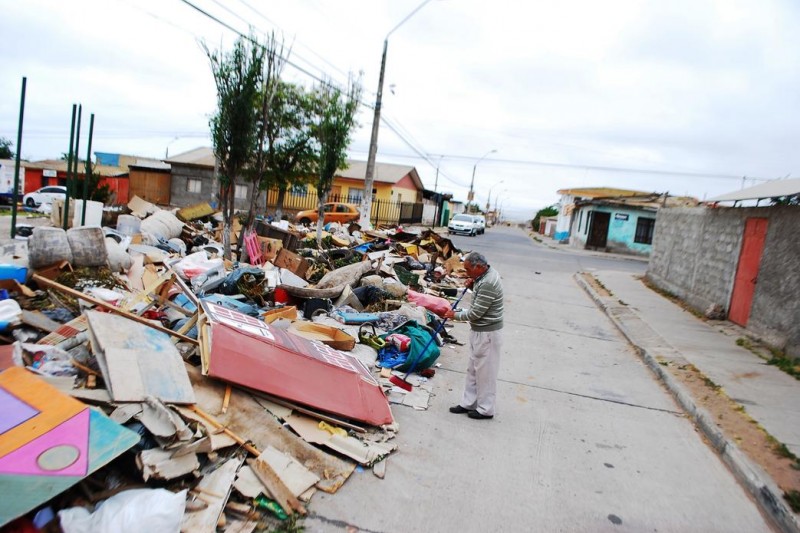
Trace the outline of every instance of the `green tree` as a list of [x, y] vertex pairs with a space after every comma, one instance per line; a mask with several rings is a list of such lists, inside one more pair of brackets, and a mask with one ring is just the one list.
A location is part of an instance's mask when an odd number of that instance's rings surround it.
[[255, 222], [256, 207], [262, 192], [269, 188], [267, 173], [269, 162], [268, 154], [265, 150], [268, 128], [270, 123], [273, 119], [275, 98], [280, 82], [280, 75], [287, 59], [283, 55], [283, 44], [278, 42], [273, 32], [264, 45], [264, 69], [256, 103], [257, 107], [257, 136], [255, 153], [251, 167], [244, 170], [245, 174], [252, 183], [252, 192], [245, 228], [241, 235], [251, 231]]
[[318, 100], [318, 111], [315, 138], [318, 145], [317, 160], [317, 178], [316, 185], [318, 196], [317, 244], [321, 247], [321, 234], [324, 221], [323, 205], [326, 203], [337, 169], [346, 167], [346, 152], [353, 129], [357, 126], [356, 115], [362, 90], [360, 80], [356, 80], [351, 77], [345, 93], [329, 84], [323, 85], [317, 88]]
[[219, 202], [223, 215], [223, 241], [224, 257], [231, 259], [230, 232], [234, 213], [234, 203], [237, 178], [252, 160], [256, 148], [259, 109], [257, 104], [264, 72], [265, 49], [252, 38], [238, 38], [231, 53], [226, 54], [221, 51], [211, 51], [204, 43], [203, 47], [210, 62], [217, 90], [217, 108], [210, 121], [212, 142], [219, 169]]
[[558, 208], [556, 204], [555, 204], [539, 210], [532, 221], [531, 226], [534, 231], [539, 231], [539, 225], [541, 217], [547, 217], [556, 216], [559, 212]]
[[313, 183], [317, 162], [314, 134], [314, 112], [319, 106], [316, 101], [317, 93], [306, 91], [302, 86], [288, 83], [281, 83], [275, 96], [267, 130], [267, 153], [268, 165], [267, 170], [268, 188], [278, 188], [278, 194], [275, 217], [280, 219], [286, 194], [289, 189], [295, 186]]
[[[88, 199], [97, 202], [101, 202], [107, 205], [111, 200], [111, 187], [106, 183], [100, 184], [100, 180], [102, 180], [103, 176], [90, 172], [86, 190]], [[75, 191], [75, 197], [79, 198], [83, 198], [83, 186], [84, 174], [79, 174], [73, 183], [73, 191]]]
[[12, 141], [4, 137], [0, 137], [0, 159], [11, 159], [15, 158], [15, 154], [12, 150]]

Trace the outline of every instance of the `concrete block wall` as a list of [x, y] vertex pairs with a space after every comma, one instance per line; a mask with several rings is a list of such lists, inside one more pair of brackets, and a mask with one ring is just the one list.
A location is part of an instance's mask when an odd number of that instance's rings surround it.
[[785, 348], [790, 355], [800, 358], [800, 206], [771, 207], [772, 213], [768, 225], [766, 241], [761, 261], [756, 291], [747, 328], [774, 345]]
[[[170, 203], [173, 205], [184, 207], [203, 202], [211, 202], [215, 195], [212, 190], [213, 176], [213, 170], [211, 169], [190, 167], [173, 164], [171, 174], [172, 175], [170, 192], [171, 196]], [[245, 210], [249, 209], [249, 204], [252, 193], [252, 185], [249, 181], [239, 180], [240, 185], [247, 185], [248, 189], [247, 197], [236, 199], [234, 205], [235, 209], [240, 210]], [[201, 189], [200, 193], [192, 193], [187, 190], [187, 183], [189, 179], [199, 179], [201, 182]], [[263, 205], [263, 194], [262, 196], [262, 207]]]
[[[213, 196], [211, 189], [213, 174], [213, 169], [194, 168], [173, 164], [171, 174], [170, 197], [170, 201], [172, 205], [184, 207], [199, 203], [205, 201], [210, 201]], [[189, 179], [201, 179], [201, 193], [192, 193], [187, 190], [187, 183]]]
[[666, 208], [659, 210], [647, 276], [655, 285], [676, 295], [693, 308], [703, 312], [712, 304], [720, 304], [727, 314], [730, 303], [746, 219], [752, 217], [760, 217], [769, 219], [760, 271], [747, 328], [750, 332], [775, 346], [786, 349], [792, 356], [800, 356], [800, 244], [800, 206], [777, 206], [756, 208]]

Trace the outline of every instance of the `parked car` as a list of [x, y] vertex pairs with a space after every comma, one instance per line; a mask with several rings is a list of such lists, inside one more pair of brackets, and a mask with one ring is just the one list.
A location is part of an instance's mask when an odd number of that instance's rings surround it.
[[51, 205], [55, 199], [66, 199], [66, 187], [62, 186], [45, 186], [35, 191], [28, 193], [23, 196], [23, 204], [28, 207], [33, 208], [43, 205]]
[[466, 214], [456, 214], [450, 221], [448, 225], [448, 234], [463, 234], [471, 236], [477, 235], [480, 231], [480, 225], [475, 216]]
[[[346, 223], [360, 220], [360, 214], [356, 206], [349, 203], [325, 203], [323, 207], [324, 214], [323, 223], [333, 222]], [[308, 224], [317, 222], [318, 218], [318, 213], [317, 209], [299, 211], [295, 216], [295, 220], [301, 224]]]
[[486, 224], [485, 217], [482, 215], [474, 215], [475, 218], [479, 225], [479, 234], [484, 234], [485, 232]]

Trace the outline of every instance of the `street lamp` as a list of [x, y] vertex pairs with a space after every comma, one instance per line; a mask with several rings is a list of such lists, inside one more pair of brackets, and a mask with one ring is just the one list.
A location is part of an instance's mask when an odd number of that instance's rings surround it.
[[375, 162], [377, 151], [377, 144], [385, 70], [388, 44], [388, 39], [391, 34], [399, 28], [431, 0], [425, 0], [420, 4], [399, 23], [391, 30], [387, 34], [384, 41], [378, 87], [374, 109], [374, 114], [369, 148], [367, 165], [365, 175], [364, 192], [360, 207], [360, 222], [363, 228], [371, 228], [370, 220]]
[[487, 200], [486, 207], [486, 211], [488, 212], [491, 206], [491, 195], [493, 188], [500, 184], [504, 183], [504, 180], [501, 180], [490, 187]]
[[472, 176], [470, 187], [470, 190], [468, 196], [468, 202], [472, 202], [474, 195], [474, 182], [476, 170], [477, 165], [485, 158], [489, 155], [498, 151], [496, 149], [492, 149], [477, 160], [473, 167]]

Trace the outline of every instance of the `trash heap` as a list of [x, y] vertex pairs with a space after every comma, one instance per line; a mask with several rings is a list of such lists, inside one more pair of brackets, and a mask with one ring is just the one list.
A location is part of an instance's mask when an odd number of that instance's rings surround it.
[[397, 427], [390, 404], [427, 409], [437, 359], [444, 344], [457, 342], [440, 326], [464, 278], [460, 253], [449, 240], [428, 229], [417, 235], [397, 228], [362, 232], [358, 226], [326, 225], [321, 248], [309, 228], [258, 220], [252, 233], [235, 224], [230, 237], [240, 262], [223, 259], [221, 222], [208, 203], [170, 212], [135, 197], [113, 227], [36, 228], [28, 240], [27, 266], [0, 265], [0, 404], [0, 527], [42, 529], [56, 521], [64, 531], [261, 531], [302, 517], [317, 490], [335, 494], [359, 464], [383, 479]]

